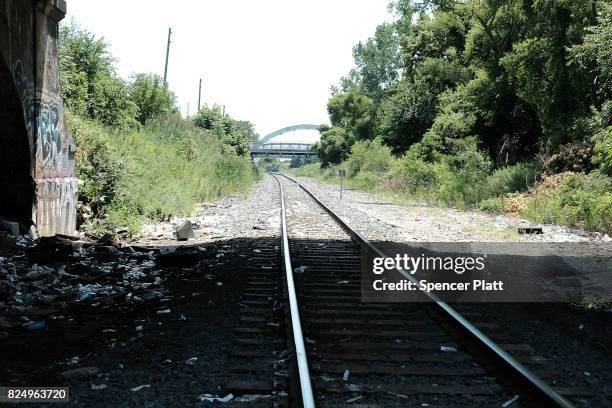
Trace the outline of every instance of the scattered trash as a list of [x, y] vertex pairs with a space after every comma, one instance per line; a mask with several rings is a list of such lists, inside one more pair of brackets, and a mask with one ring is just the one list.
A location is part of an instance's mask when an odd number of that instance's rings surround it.
[[108, 388], [106, 384], [94, 385], [96, 384], [91, 384], [91, 389], [94, 390], [100, 390]]
[[400, 398], [406, 399], [409, 397], [406, 395], [397, 393], [389, 391], [387, 391], [387, 394]]
[[[247, 394], [242, 396], [235, 398], [234, 402], [252, 402], [256, 401], [260, 399], [265, 399], [273, 397], [275, 395], [271, 395], [251, 394]], [[283, 394], [285, 393], [280, 393], [276, 395]]]
[[578, 327], [579, 330], [583, 330], [584, 328], [584, 324], [580, 324]]
[[342, 281], [338, 281], [337, 284], [347, 284], [350, 282], [347, 280], [340, 280]]
[[219, 287], [223, 286], [223, 283], [221, 282], [216, 282], [216, 286], [220, 286]]
[[306, 267], [304, 266], [301, 266], [294, 268], [294, 273], [304, 273]]
[[363, 396], [357, 396], [355, 397], [350, 399], [345, 402], [347, 403], [351, 403], [355, 402], [364, 398]]
[[365, 388], [366, 387], [362, 384], [346, 384], [345, 387], [348, 391], [355, 392], [360, 392], [364, 390]]
[[441, 351], [448, 352], [457, 352], [457, 348], [448, 346], [441, 346], [440, 349]]
[[188, 359], [187, 359], [185, 363], [188, 365], [192, 365], [193, 366], [198, 361], [198, 357], [192, 357]]
[[146, 384], [132, 388], [131, 389], [132, 392], [137, 392], [145, 388], [149, 388], [152, 386], [149, 384]]
[[172, 311], [169, 309], [162, 309], [164, 310], [159, 310], [155, 313], [160, 314], [168, 314]]
[[507, 401], [502, 404], [502, 408], [506, 408], [513, 404], [515, 402], [519, 399], [519, 395], [515, 395], [514, 397]]
[[586, 371], [585, 370], [584, 375], [588, 377], [589, 376], [591, 375], [590, 372]]
[[234, 395], [230, 393], [224, 397], [221, 398], [216, 395], [207, 394], [203, 394], [199, 396], [199, 400], [202, 402], [218, 402], [225, 403], [231, 401], [234, 397]]
[[350, 372], [347, 368], [344, 372], [343, 377], [343, 381], [346, 382], [348, 381]]

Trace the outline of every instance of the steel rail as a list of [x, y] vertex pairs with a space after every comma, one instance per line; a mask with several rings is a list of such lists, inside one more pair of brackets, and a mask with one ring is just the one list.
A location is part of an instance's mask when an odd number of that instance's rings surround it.
[[[423, 291], [441, 310], [449, 318], [468, 334], [477, 344], [483, 347], [501, 362], [514, 371], [515, 375], [519, 376], [526, 384], [542, 404], [553, 407], [574, 408], [573, 404], [554, 390], [534, 373], [518, 361], [454, 309], [435, 294]], [[379, 256], [385, 258], [389, 257], [385, 253], [358, 232], [354, 230], [338, 215], [325, 204], [308, 189], [297, 180], [282, 173], [277, 173], [299, 186], [304, 191], [345, 230], [350, 235], [357, 241], [368, 248]], [[395, 270], [418, 286], [418, 280], [412, 275], [397, 266]]]
[[279, 186], [280, 195], [281, 211], [282, 248], [290, 307], [291, 320], [298, 368], [303, 406], [305, 408], [314, 408], [315, 405], [310, 376], [307, 357], [301, 325], [299, 310], [293, 275], [293, 270], [290, 257], [286, 219], [286, 214], [282, 184], [278, 178], [274, 176]]

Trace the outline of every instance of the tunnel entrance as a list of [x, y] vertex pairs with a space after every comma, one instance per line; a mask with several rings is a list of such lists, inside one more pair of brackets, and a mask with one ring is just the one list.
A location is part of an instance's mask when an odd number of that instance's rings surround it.
[[[31, 158], [28, 134], [21, 105], [21, 100], [17, 91], [12, 71], [0, 55], [0, 216], [7, 220], [19, 222], [21, 231], [26, 228], [32, 223], [32, 210], [35, 194], [35, 186], [31, 172]], [[18, 75], [18, 81], [23, 81], [23, 75]]]

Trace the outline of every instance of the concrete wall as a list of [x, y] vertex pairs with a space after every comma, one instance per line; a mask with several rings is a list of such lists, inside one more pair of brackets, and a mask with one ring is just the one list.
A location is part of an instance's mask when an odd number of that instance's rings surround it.
[[74, 143], [66, 128], [59, 79], [58, 40], [58, 23], [65, 16], [66, 4], [64, 0], [0, 0], [0, 98], [0, 147], [3, 151], [0, 156], [0, 216], [19, 221], [25, 227], [34, 222], [40, 235], [52, 235], [56, 233], [74, 234], [76, 226], [76, 204], [77, 182], [74, 171]]

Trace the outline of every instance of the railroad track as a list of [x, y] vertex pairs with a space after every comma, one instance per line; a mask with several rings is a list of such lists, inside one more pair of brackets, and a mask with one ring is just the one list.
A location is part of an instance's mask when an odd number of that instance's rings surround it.
[[[526, 344], [515, 344], [502, 334], [495, 335], [495, 325], [477, 321], [479, 316], [466, 309], [459, 312], [435, 297], [431, 303], [361, 303], [362, 250], [367, 250], [383, 256], [381, 251], [353, 230], [303, 186], [288, 176], [275, 176], [279, 185], [281, 209], [281, 237], [259, 243], [260, 248], [254, 248], [241, 305], [243, 309], [241, 324], [236, 330], [240, 349], [234, 353], [242, 362], [229, 371], [236, 377], [226, 385], [227, 391], [239, 395], [267, 395], [254, 401], [265, 406], [346, 406], [365, 407], [422, 406], [483, 407], [554, 406], [569, 407], [573, 405], [522, 364], [539, 362]], [[483, 326], [493, 331], [487, 337], [480, 330]], [[515, 360], [507, 351], [523, 354]], [[285, 209], [285, 200], [293, 200], [290, 209]]]

